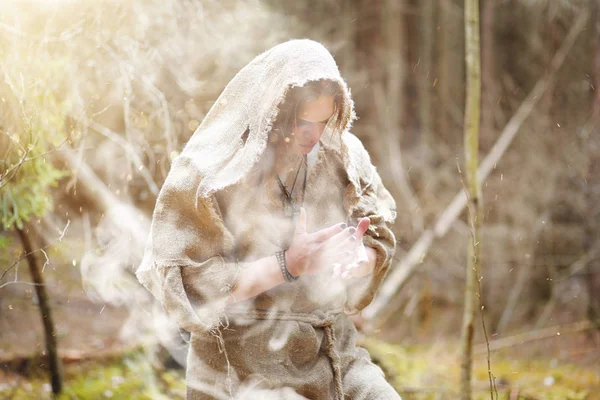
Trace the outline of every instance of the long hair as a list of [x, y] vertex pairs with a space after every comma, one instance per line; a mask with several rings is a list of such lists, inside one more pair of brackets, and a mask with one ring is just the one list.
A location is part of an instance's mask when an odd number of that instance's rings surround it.
[[272, 202], [279, 201], [277, 197], [270, 196], [275, 192], [276, 181], [275, 176], [276, 148], [282, 141], [289, 142], [291, 133], [295, 129], [298, 110], [304, 105], [316, 100], [322, 96], [332, 96], [334, 100], [334, 114], [331, 118], [336, 124], [327, 128], [333, 129], [334, 134], [341, 135], [343, 129], [341, 114], [343, 110], [343, 91], [338, 83], [330, 80], [318, 80], [309, 82], [302, 86], [292, 87], [287, 90], [284, 100], [279, 104], [277, 116], [272, 126], [268, 141], [267, 147], [260, 160], [249, 174], [247, 184], [254, 186], [264, 186]]

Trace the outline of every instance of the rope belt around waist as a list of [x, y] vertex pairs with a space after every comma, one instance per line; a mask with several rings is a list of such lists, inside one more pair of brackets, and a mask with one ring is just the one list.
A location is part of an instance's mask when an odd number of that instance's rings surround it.
[[238, 319], [269, 320], [284, 320], [308, 323], [315, 328], [323, 328], [325, 335], [325, 345], [326, 353], [331, 363], [334, 380], [336, 399], [343, 400], [344, 396], [343, 390], [341, 370], [341, 360], [335, 348], [335, 341], [336, 341], [333, 324], [334, 320], [343, 312], [341, 309], [327, 312], [327, 313], [320, 311], [316, 313], [300, 313], [273, 311], [254, 310], [237, 313], [238, 312], [227, 312], [227, 315]]

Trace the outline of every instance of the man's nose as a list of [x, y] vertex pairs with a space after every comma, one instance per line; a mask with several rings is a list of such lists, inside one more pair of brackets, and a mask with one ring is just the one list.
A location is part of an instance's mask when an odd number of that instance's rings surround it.
[[318, 124], [313, 123], [302, 128], [302, 136], [305, 138], [313, 138], [319, 134], [319, 129]]

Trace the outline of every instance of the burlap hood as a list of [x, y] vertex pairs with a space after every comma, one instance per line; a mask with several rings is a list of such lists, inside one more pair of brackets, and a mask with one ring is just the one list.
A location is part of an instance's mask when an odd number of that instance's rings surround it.
[[[338, 82], [344, 92], [342, 104], [343, 110], [341, 114], [343, 131], [348, 131], [355, 117], [352, 99], [346, 84], [340, 75], [338, 68], [333, 58], [324, 46], [311, 40], [294, 40], [278, 45], [256, 57], [235, 76], [224, 90], [182, 151], [181, 156], [190, 158], [199, 172], [204, 177], [198, 188], [198, 196], [203, 197], [237, 182], [246, 174], [259, 159], [265, 149], [272, 124], [277, 116], [278, 106], [283, 100], [288, 89], [312, 81], [327, 79]], [[339, 134], [330, 128], [336, 121], [332, 118], [331, 123], [324, 133], [324, 138], [345, 153]], [[241, 138], [248, 128], [249, 134], [245, 142]]]
[[[343, 91], [341, 125], [331, 120], [320, 139], [338, 152], [342, 160], [350, 183], [346, 189], [345, 209], [350, 216], [360, 207], [390, 223], [395, 219], [395, 204], [389, 193], [379, 197], [362, 195], [381, 185], [381, 180], [361, 142], [349, 130], [355, 117], [351, 95], [332, 56], [324, 46], [311, 40], [293, 40], [278, 45], [256, 57], [231, 80], [180, 154], [174, 161], [158, 198], [142, 262], [137, 272], [138, 279], [154, 294], [163, 305], [174, 295], [169, 291], [168, 272], [164, 268], [198, 264], [186, 252], [211, 235], [210, 227], [194, 227], [182, 232], [185, 220], [201, 206], [198, 199], [206, 199], [216, 192], [240, 181], [258, 161], [265, 150], [272, 125], [277, 116], [278, 106], [289, 88], [303, 85], [310, 81], [326, 79], [338, 82]], [[187, 303], [179, 297], [176, 302], [182, 314], [193, 314]], [[333, 126], [343, 126], [343, 132], [334, 132]], [[204, 212], [213, 215], [214, 209]], [[227, 243], [234, 238], [224, 238]], [[248, 129], [248, 137], [242, 139]]]

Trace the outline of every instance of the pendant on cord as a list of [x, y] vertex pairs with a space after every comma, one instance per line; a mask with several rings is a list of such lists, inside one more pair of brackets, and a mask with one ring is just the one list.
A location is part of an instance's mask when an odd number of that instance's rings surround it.
[[[289, 192], [279, 177], [277, 176], [278, 183], [282, 193], [282, 202], [284, 215], [291, 219], [295, 222], [300, 212], [301, 207], [303, 206], [306, 188], [307, 174], [307, 161], [305, 155], [296, 173], [292, 187]], [[302, 191], [300, 197], [300, 201], [295, 201], [294, 196], [294, 190], [296, 185], [296, 181], [300, 170], [303, 164], [304, 166], [304, 174], [302, 187]]]

